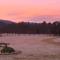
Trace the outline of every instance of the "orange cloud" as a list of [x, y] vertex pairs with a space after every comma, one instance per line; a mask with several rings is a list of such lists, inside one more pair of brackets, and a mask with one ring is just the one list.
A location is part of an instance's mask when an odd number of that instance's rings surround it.
[[0, 0], [0, 18], [3, 19], [7, 19], [11, 20], [9, 19], [13, 20], [18, 21], [26, 19], [29, 17], [37, 16], [46, 15], [60, 15], [60, 0]]

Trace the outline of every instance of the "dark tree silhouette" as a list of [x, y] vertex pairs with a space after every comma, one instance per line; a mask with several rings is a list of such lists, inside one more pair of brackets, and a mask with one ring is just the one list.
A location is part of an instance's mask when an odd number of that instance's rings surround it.
[[11, 33], [24, 34], [49, 34], [60, 35], [60, 22], [57, 21], [52, 23], [46, 23], [45, 21], [42, 23], [36, 23], [26, 22], [14, 23], [6, 25], [5, 25], [2, 27], [0, 27], [0, 33]]

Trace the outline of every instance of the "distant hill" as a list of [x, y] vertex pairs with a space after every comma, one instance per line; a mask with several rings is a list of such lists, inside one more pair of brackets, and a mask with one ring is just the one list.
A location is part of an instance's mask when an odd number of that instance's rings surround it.
[[14, 22], [6, 20], [4, 20], [0, 19], [0, 28], [6, 26], [10, 24], [14, 24]]
[[9, 24], [15, 23], [14, 22], [6, 20], [4, 20], [0, 19], [0, 23]]

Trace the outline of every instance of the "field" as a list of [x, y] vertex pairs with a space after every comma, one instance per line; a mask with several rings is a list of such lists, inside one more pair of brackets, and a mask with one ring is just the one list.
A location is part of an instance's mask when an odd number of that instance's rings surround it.
[[13, 47], [16, 51], [21, 51], [22, 53], [21, 54], [13, 55], [0, 55], [0, 60], [60, 60], [60, 37], [59, 36], [45, 35], [35, 35], [29, 34], [31, 35], [25, 34], [26, 35], [22, 34], [17, 35], [19, 34], [7, 34], [9, 35], [5, 34], [1, 34], [3, 35], [0, 37], [0, 42], [6, 42], [11, 44], [9, 46]]

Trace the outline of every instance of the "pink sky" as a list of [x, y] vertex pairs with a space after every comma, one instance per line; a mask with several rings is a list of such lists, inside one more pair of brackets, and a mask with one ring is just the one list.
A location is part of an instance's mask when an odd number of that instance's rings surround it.
[[27, 18], [35, 16], [42, 16], [40, 15], [44, 16], [42, 15], [48, 15], [52, 16], [53, 14], [53, 16], [58, 15], [60, 15], [60, 0], [0, 0], [0, 19], [6, 19], [16, 21], [16, 22], [24, 20], [24, 22]]

